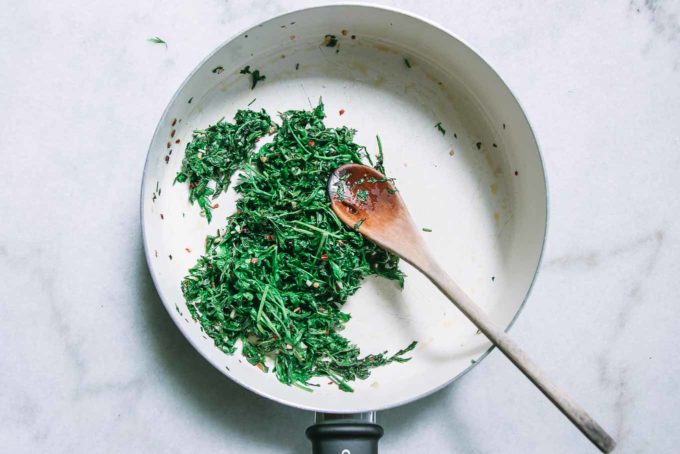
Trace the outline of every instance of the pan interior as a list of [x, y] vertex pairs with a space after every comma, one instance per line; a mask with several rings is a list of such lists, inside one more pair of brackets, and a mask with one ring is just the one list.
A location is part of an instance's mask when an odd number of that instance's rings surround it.
[[[230, 357], [217, 350], [187, 313], [179, 283], [201, 253], [205, 236], [223, 225], [223, 220], [234, 208], [233, 190], [220, 197], [211, 225], [200, 214], [197, 206], [189, 204], [187, 185], [172, 184], [192, 132], [225, 117], [230, 120], [239, 108], [266, 109], [269, 113], [313, 107], [322, 98], [326, 108], [328, 126], [346, 125], [357, 130], [355, 141], [376, 154], [376, 134], [382, 140], [387, 171], [393, 177], [418, 226], [433, 230], [422, 234], [444, 267], [499, 325], [508, 326], [518, 312], [531, 285], [540, 257], [545, 230], [545, 182], [536, 143], [523, 113], [503, 83], [484, 62], [455, 38], [410, 16], [375, 8], [339, 6], [305, 10], [277, 18], [236, 37], [201, 64], [179, 91], [161, 121], [149, 153], [142, 194], [145, 244], [154, 281], [170, 314], [193, 345], [222, 372], [256, 392], [291, 405], [328, 412], [352, 412], [389, 407], [412, 400], [440, 388], [471, 366], [491, 345], [425, 278], [406, 263], [400, 265], [407, 276], [404, 290], [380, 278], [369, 278], [343, 309], [353, 314], [344, 334], [359, 345], [364, 354], [399, 350], [414, 340], [420, 341], [409, 362], [375, 369], [369, 379], [351, 383], [354, 393], [345, 393], [319, 379], [321, 387], [311, 393], [280, 384], [273, 374], [265, 374], [245, 361], [238, 352]], [[251, 91], [249, 76], [238, 73], [246, 64], [267, 76]], [[326, 47], [325, 34], [337, 36], [338, 46]]]

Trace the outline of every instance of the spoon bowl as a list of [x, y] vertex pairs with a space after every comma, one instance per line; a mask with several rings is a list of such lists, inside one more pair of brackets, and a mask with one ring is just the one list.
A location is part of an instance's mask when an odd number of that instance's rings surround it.
[[417, 233], [414, 222], [392, 179], [387, 178], [374, 168], [358, 164], [346, 164], [335, 170], [329, 179], [328, 187], [333, 210], [342, 221], [364, 235], [383, 248], [400, 256], [410, 263], [419, 258], [414, 256], [416, 249], [400, 247], [411, 242], [416, 242], [423, 248], [422, 239]]

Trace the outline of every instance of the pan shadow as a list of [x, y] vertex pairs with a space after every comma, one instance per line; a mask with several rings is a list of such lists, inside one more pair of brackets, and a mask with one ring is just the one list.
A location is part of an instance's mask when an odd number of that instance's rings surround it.
[[[215, 430], [224, 434], [225, 447], [229, 442], [233, 433], [238, 432], [243, 437], [252, 440], [252, 451], [267, 450], [292, 453], [311, 452], [311, 446], [303, 431], [314, 421], [312, 412], [289, 407], [266, 399], [240, 386], [222, 374], [198, 354], [173, 323], [166, 311], [156, 291], [140, 244], [138, 257], [135, 264], [138, 279], [136, 284], [141, 301], [140, 308], [151, 339], [152, 356], [165, 371], [163, 375], [175, 393], [183, 399], [188, 413], [196, 414]], [[447, 411], [447, 420], [451, 428], [452, 450], [458, 449], [469, 452], [476, 452], [474, 440], [468, 438], [465, 423], [446, 407], [455, 399], [456, 388], [455, 384], [430, 396], [404, 406], [380, 412], [377, 420], [385, 430], [384, 440], [410, 436], [425, 412]]]
[[435, 413], [439, 414], [441, 419], [445, 419], [445, 429], [447, 437], [448, 445], [439, 452], [479, 453], [483, 451], [481, 442], [470, 435], [464, 416], [459, 414], [456, 410], [457, 395], [459, 391], [458, 386], [454, 383], [431, 395], [406, 405], [383, 411], [378, 414], [378, 422], [385, 430], [385, 439], [392, 439], [392, 446], [398, 446], [399, 439], [415, 436], [418, 432], [417, 428], [421, 424], [425, 413], [431, 415]]

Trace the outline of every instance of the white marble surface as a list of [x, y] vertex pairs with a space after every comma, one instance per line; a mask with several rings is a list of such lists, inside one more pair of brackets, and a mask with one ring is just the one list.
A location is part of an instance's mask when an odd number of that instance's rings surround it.
[[[0, 333], [0, 452], [308, 452], [303, 432], [312, 415], [266, 401], [230, 382], [198, 356], [170, 321], [156, 295], [143, 258], [138, 217], [138, 192], [146, 149], [157, 120], [176, 87], [204, 55], [236, 31], [278, 13], [318, 2], [250, 1], [90, 2], [74, 0], [54, 2], [2, 2], [0, 50], [0, 154], [2, 165], [0, 241]], [[551, 197], [549, 234], [544, 262], [529, 303], [512, 331], [540, 363], [595, 414], [619, 441], [619, 452], [672, 453], [680, 443], [680, 382], [677, 350], [680, 343], [680, 35], [679, 1], [455, 2], [443, 1], [386, 2], [434, 19], [465, 39], [493, 64], [520, 98], [542, 144]], [[383, 452], [524, 453], [594, 452], [585, 439], [496, 351], [470, 373], [446, 389], [424, 400], [378, 415], [387, 433], [382, 442]], [[145, 42], [153, 34], [168, 40], [168, 49]]]

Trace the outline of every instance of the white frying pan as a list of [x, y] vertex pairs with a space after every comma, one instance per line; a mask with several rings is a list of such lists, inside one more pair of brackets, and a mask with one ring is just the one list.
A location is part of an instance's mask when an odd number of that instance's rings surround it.
[[[233, 190], [220, 197], [210, 226], [197, 207], [188, 203], [188, 187], [173, 182], [193, 130], [203, 128], [225, 117], [230, 120], [239, 108], [266, 109], [271, 115], [283, 110], [309, 108], [323, 97], [330, 126], [348, 125], [358, 130], [356, 142], [376, 151], [376, 133], [382, 139], [388, 175], [396, 177], [401, 193], [417, 223], [433, 232], [424, 234], [431, 249], [453, 277], [499, 326], [509, 327], [523, 306], [539, 264], [546, 230], [547, 210], [546, 182], [536, 139], [521, 107], [504, 82], [484, 60], [459, 39], [427, 21], [396, 10], [356, 5], [335, 5], [302, 10], [279, 16], [234, 36], [205, 59], [182, 84], [166, 108], [151, 142], [142, 183], [141, 210], [146, 258], [158, 292], [172, 319], [194, 347], [223, 374], [254, 392], [281, 403], [317, 412], [317, 424], [308, 430], [318, 452], [356, 453], [373, 451], [383, 430], [372, 423], [375, 411], [401, 405], [433, 393], [462, 375], [491, 350], [491, 343], [424, 277], [402, 261], [407, 278], [402, 292], [391, 281], [369, 278], [343, 309], [353, 314], [344, 334], [361, 348], [363, 354], [400, 350], [414, 340], [420, 341], [409, 362], [375, 369], [367, 380], [351, 383], [354, 393], [346, 393], [320, 379], [321, 387], [311, 393], [281, 384], [272, 373], [265, 373], [243, 360], [239, 351], [230, 357], [218, 350], [188, 314], [179, 284], [201, 253], [205, 236], [219, 228], [234, 206]], [[251, 91], [249, 78], [238, 72], [245, 64], [267, 76]], [[338, 47], [327, 47], [322, 44], [327, 33], [338, 37]], [[440, 122], [445, 134], [434, 127]]]

